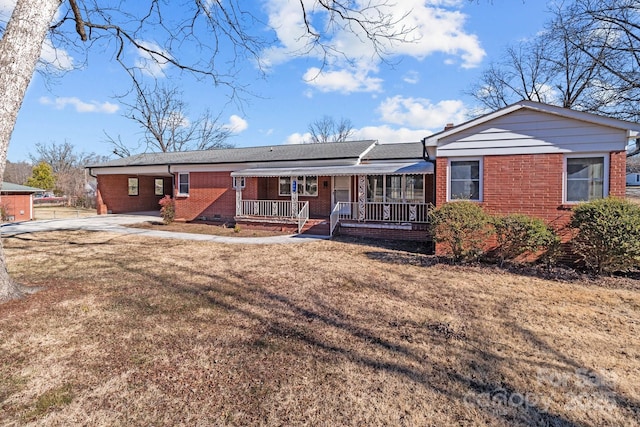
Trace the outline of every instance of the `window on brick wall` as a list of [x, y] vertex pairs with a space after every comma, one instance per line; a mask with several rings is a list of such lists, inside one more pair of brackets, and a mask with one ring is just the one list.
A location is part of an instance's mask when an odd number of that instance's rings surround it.
[[138, 178], [128, 178], [128, 195], [131, 196], [138, 196], [139, 192], [139, 182]]
[[415, 202], [419, 203], [424, 202], [424, 175], [420, 174], [410, 174], [406, 175], [367, 175], [367, 202], [373, 202], [398, 203]]
[[463, 160], [449, 160], [448, 187], [448, 200], [465, 200], [482, 201], [482, 163], [480, 159], [465, 159]]
[[232, 184], [233, 188], [236, 189], [244, 189], [246, 184], [245, 179], [245, 177], [233, 177]]
[[[298, 176], [296, 179], [296, 190], [299, 195], [304, 196], [318, 196], [318, 180], [317, 176]], [[291, 177], [279, 177], [279, 195], [282, 196], [291, 195]]]
[[188, 196], [189, 194], [189, 173], [179, 173], [178, 176], [178, 194], [182, 196]]
[[156, 178], [154, 181], [154, 194], [157, 196], [163, 196], [164, 194], [164, 180], [161, 178]]
[[565, 159], [565, 202], [571, 203], [599, 199], [605, 197], [608, 193], [608, 157], [604, 155], [592, 155], [588, 156], [567, 156]]

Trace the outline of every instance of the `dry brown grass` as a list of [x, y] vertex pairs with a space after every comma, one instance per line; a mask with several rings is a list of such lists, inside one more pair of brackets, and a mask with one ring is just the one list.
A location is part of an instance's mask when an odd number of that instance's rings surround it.
[[241, 226], [235, 227], [222, 224], [202, 222], [174, 222], [170, 224], [164, 224], [160, 219], [157, 221], [147, 221], [140, 223], [128, 225], [129, 227], [145, 229], [150, 229], [164, 231], [212, 235], [234, 237], [264, 237], [289, 234], [285, 232], [265, 230], [246, 228]]
[[632, 426], [640, 417], [640, 286], [631, 279], [553, 281], [481, 267], [457, 267], [433, 263], [430, 256], [344, 241], [320, 241], [296, 245], [234, 245], [154, 239], [104, 233], [56, 232], [5, 238], [10, 271], [20, 282], [45, 288], [37, 294], [0, 306], [0, 424], [77, 425], [402, 425], [410, 426], [481, 425]]

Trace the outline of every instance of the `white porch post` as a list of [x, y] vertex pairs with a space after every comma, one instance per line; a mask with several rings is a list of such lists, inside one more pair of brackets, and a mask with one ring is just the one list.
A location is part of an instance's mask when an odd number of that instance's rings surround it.
[[358, 195], [357, 193], [358, 201], [358, 221], [365, 221], [366, 211], [366, 175], [358, 175]]
[[241, 216], [242, 214], [242, 191], [241, 187], [237, 186], [236, 187], [236, 216]]
[[291, 202], [291, 216], [293, 217], [297, 217], [298, 215], [298, 196], [297, 185], [298, 187], [297, 177], [292, 176], [291, 178], [290, 176]]

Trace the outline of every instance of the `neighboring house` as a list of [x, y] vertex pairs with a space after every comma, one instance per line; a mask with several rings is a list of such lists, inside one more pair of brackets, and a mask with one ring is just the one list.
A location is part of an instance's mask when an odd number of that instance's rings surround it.
[[34, 218], [33, 209], [33, 195], [44, 190], [37, 188], [5, 182], [3, 182], [0, 191], [0, 209], [2, 209], [2, 221], [7, 222], [32, 220]]
[[626, 184], [629, 186], [640, 186], [640, 173], [628, 173], [626, 176]]
[[98, 181], [98, 213], [157, 210], [159, 199], [168, 194], [176, 199], [176, 218], [192, 220], [197, 218], [227, 220], [248, 224], [258, 223], [303, 225], [310, 217], [330, 222], [330, 232], [386, 238], [428, 239], [428, 212], [431, 207], [462, 199], [477, 201], [490, 213], [522, 213], [541, 217], [553, 225], [562, 226], [568, 221], [571, 207], [579, 202], [611, 195], [625, 197], [625, 146], [640, 130], [637, 124], [528, 101], [523, 101], [425, 138], [420, 142], [396, 144], [379, 144], [374, 141], [244, 148], [192, 152], [142, 154], [88, 167]]

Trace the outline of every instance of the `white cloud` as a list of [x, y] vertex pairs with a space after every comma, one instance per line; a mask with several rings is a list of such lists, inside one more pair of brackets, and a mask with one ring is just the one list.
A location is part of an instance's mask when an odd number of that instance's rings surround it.
[[311, 134], [307, 132], [303, 134], [299, 133], [294, 133], [288, 136], [284, 143], [285, 144], [302, 144], [310, 140], [311, 138]]
[[403, 78], [403, 82], [410, 84], [415, 84], [419, 83], [420, 79], [419, 73], [416, 71], [411, 71], [407, 72]]
[[[170, 64], [166, 58], [171, 58], [168, 52], [155, 43], [137, 40], [137, 43], [144, 48], [144, 49], [137, 49], [137, 53], [138, 57], [135, 62], [135, 66], [141, 69], [143, 73], [155, 78], [165, 77], [164, 71]], [[160, 53], [161, 54], [152, 53], [146, 50], [145, 49]]]
[[440, 129], [448, 123], [460, 123], [466, 120], [467, 114], [467, 109], [462, 101], [458, 100], [446, 100], [433, 104], [430, 100], [422, 98], [418, 98], [396, 96], [383, 100], [378, 109], [382, 122], [415, 128], [432, 129]]
[[[357, 129], [353, 129], [352, 140], [359, 140], [372, 139], [384, 143], [414, 142], [443, 129], [446, 124], [450, 123], [459, 124], [467, 120], [469, 111], [462, 101], [456, 100], [446, 100], [433, 104], [429, 100], [421, 98], [404, 98], [400, 96], [395, 96], [384, 100], [378, 107], [378, 111], [382, 124], [378, 126], [367, 126]], [[286, 140], [286, 144], [303, 143], [311, 139], [310, 133], [293, 133]]]
[[[328, 31], [327, 13], [313, 1], [305, 0], [304, 4], [310, 18], [311, 29], [323, 33], [323, 42], [333, 47], [336, 51], [322, 49], [311, 42], [300, 8], [300, 3], [287, 0], [267, 0], [266, 9], [269, 16], [269, 26], [275, 30], [279, 45], [266, 49], [261, 56], [263, 66], [271, 67], [301, 56], [310, 57], [322, 61], [327, 70], [323, 74], [338, 76], [355, 75], [354, 70], [362, 70], [358, 80], [365, 82], [372, 79], [371, 84], [361, 86], [362, 90], [379, 90], [382, 81], [368, 76], [379, 72], [376, 65], [379, 61], [373, 47], [357, 25], [335, 25]], [[382, 40], [382, 47], [389, 56], [407, 56], [422, 59], [435, 53], [443, 53], [450, 56], [444, 61], [460, 64], [464, 69], [478, 66], [485, 55], [477, 36], [464, 30], [467, 16], [460, 11], [463, 3], [458, 0], [405, 0], [391, 4], [384, 0], [370, 0], [368, 11], [372, 20], [378, 19], [376, 13], [381, 12], [382, 16], [388, 16], [393, 24], [387, 27], [390, 33], [401, 33], [405, 27], [415, 29], [407, 37], [410, 42], [403, 43], [391, 40]], [[334, 86], [342, 92], [344, 85], [322, 85], [323, 90], [331, 90]]]
[[236, 115], [231, 115], [229, 119], [229, 123], [225, 124], [223, 128], [228, 130], [234, 134], [238, 134], [244, 131], [248, 128], [248, 122], [244, 119]]
[[344, 93], [359, 92], [377, 92], [381, 91], [382, 79], [378, 78], [368, 77], [366, 71], [358, 70], [349, 70], [345, 69], [337, 71], [323, 71], [318, 68], [312, 67], [305, 72], [303, 79], [310, 85], [323, 92], [330, 92], [335, 91]]
[[57, 48], [51, 44], [50, 40], [46, 39], [43, 44], [41, 54], [40, 61], [46, 65], [50, 65], [59, 70], [71, 70], [74, 66], [73, 59], [66, 50]]
[[63, 109], [68, 105], [69, 105], [75, 108], [76, 112], [83, 113], [98, 113], [115, 114], [119, 109], [119, 105], [108, 102], [102, 102], [102, 103], [95, 101], [85, 102], [76, 97], [63, 97], [52, 99], [48, 97], [41, 97], [39, 100], [40, 104], [45, 105], [50, 105], [59, 110]]
[[426, 129], [409, 129], [405, 127], [397, 128], [393, 128], [387, 125], [383, 125], [381, 126], [368, 126], [354, 131], [354, 139], [359, 140], [366, 140], [368, 139], [377, 140], [381, 143], [416, 142], [427, 136], [431, 135], [433, 132]]

